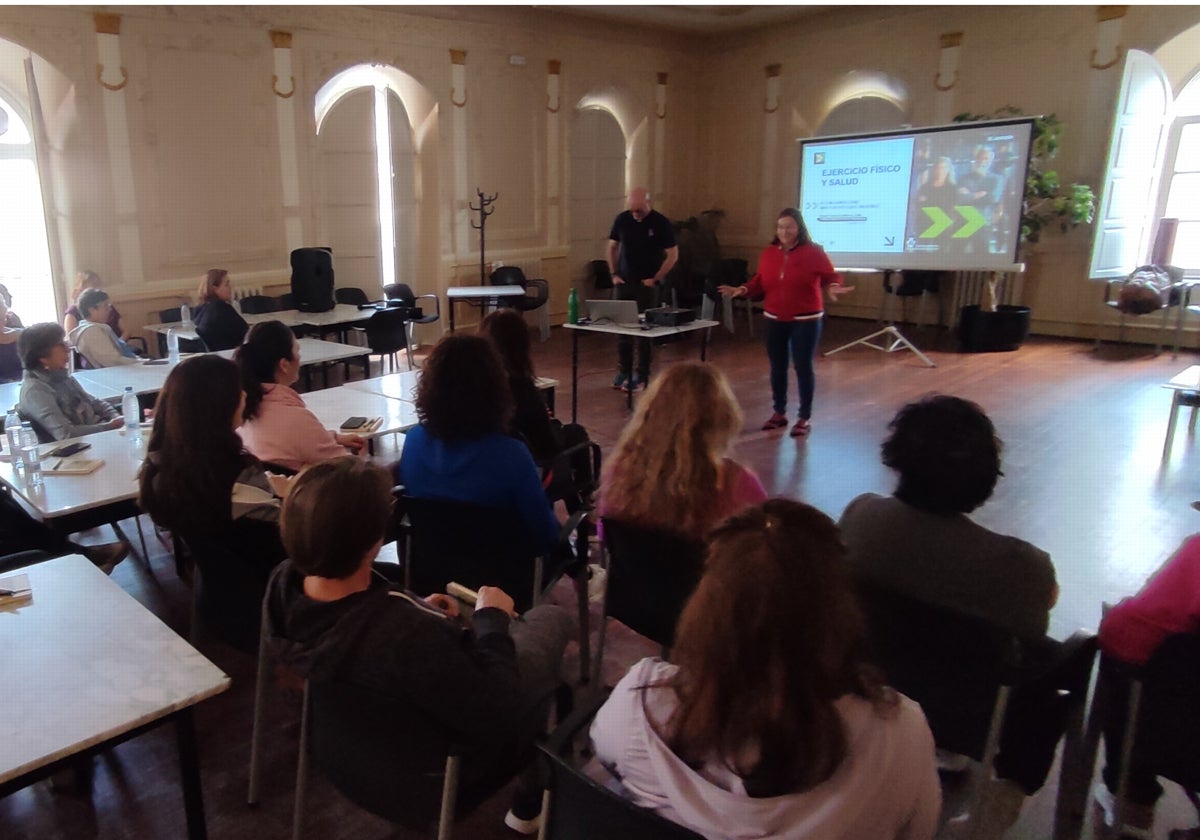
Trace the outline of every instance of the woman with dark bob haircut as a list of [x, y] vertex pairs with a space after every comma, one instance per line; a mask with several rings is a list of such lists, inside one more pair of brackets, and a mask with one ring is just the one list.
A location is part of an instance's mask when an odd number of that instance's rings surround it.
[[416, 411], [421, 423], [406, 434], [400, 461], [393, 467], [395, 479], [412, 497], [451, 500], [513, 511], [525, 525], [535, 549], [546, 550], [557, 540], [559, 524], [544, 492], [535, 463], [525, 445], [506, 434], [512, 411], [512, 399], [503, 365], [492, 343], [480, 336], [459, 334], [445, 336], [434, 348], [426, 362], [417, 390]]
[[678, 619], [671, 664], [652, 657], [635, 665], [618, 684], [593, 722], [591, 733], [597, 757], [619, 779], [635, 801], [707, 837], [933, 838], [941, 803], [932, 736], [917, 704], [883, 685], [879, 674], [861, 658], [867, 626], [844, 570], [845, 555], [835, 523], [812, 506], [776, 498], [732, 516], [710, 534], [703, 578]]
[[227, 638], [240, 646], [248, 646], [257, 634], [259, 607], [270, 571], [285, 555], [278, 528], [280, 508], [276, 494], [286, 494], [287, 481], [269, 477], [255, 458], [244, 451], [236, 429], [241, 421], [244, 397], [236, 364], [219, 356], [206, 354], [184, 360], [170, 373], [158, 398], [147, 455], [139, 475], [139, 504], [155, 523], [183, 538], [202, 566], [201, 608]]
[[315, 462], [346, 455], [348, 449], [358, 454], [365, 445], [365, 440], [357, 435], [340, 434], [326, 429], [304, 403], [300, 396], [292, 387], [298, 379], [301, 366], [299, 345], [290, 329], [280, 321], [266, 321], [252, 327], [244, 344], [237, 348], [234, 358], [240, 369], [246, 398], [240, 434], [247, 450], [261, 460], [295, 472]]

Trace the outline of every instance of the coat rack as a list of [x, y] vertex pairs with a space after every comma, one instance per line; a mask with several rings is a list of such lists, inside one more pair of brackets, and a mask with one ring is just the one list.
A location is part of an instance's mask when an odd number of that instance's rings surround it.
[[471, 224], [473, 228], [479, 231], [480, 241], [480, 269], [481, 285], [487, 285], [487, 280], [485, 268], [485, 228], [487, 218], [496, 211], [487, 209], [498, 199], [498, 193], [487, 196], [477, 188], [477, 194], [479, 201], [479, 206], [469, 203], [469, 208], [473, 211], [479, 213], [479, 222], [472, 221]]

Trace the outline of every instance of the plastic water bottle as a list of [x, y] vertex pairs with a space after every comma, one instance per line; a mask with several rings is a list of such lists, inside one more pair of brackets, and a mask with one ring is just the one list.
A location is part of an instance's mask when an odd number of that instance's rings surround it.
[[21, 451], [27, 485], [31, 487], [40, 487], [43, 483], [43, 476], [38, 438], [30, 423], [26, 422], [20, 427]]
[[11, 462], [16, 469], [22, 468], [23, 464], [21, 453], [21, 441], [20, 436], [22, 423], [15, 409], [14, 409], [9, 411], [4, 424], [5, 433], [7, 440]]
[[136, 434], [140, 431], [139, 418], [139, 406], [137, 396], [134, 392], [132, 386], [125, 386], [124, 393], [122, 399], [122, 413], [126, 432], [132, 434]]
[[168, 351], [168, 359], [171, 364], [175, 364], [179, 362], [180, 358], [180, 347], [178, 331], [173, 327], [168, 329], [166, 338]]
[[567, 319], [569, 324], [577, 324], [579, 319], [579, 304], [577, 290], [573, 287], [569, 291], [567, 306]]
[[185, 303], [180, 307], [181, 319], [184, 326], [192, 326], [192, 320], [190, 307]]

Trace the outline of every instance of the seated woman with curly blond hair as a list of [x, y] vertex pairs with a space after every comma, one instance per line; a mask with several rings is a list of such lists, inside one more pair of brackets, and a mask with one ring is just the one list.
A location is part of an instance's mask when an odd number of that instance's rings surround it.
[[731, 444], [742, 426], [742, 416], [725, 376], [714, 366], [702, 363], [679, 363], [669, 368], [651, 384], [607, 460], [602, 477], [599, 510], [601, 516], [699, 538], [726, 517], [765, 499], [767, 494], [755, 473], [728, 457]]

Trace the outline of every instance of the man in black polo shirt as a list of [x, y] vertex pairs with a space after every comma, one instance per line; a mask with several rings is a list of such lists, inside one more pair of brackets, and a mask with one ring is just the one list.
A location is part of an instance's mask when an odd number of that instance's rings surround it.
[[[672, 225], [665, 216], [651, 209], [650, 195], [645, 188], [635, 187], [627, 195], [627, 209], [615, 218], [609, 236], [607, 260], [613, 281], [616, 300], [637, 300], [639, 313], [656, 304], [657, 288], [679, 258]], [[644, 388], [649, 378], [650, 343], [646, 338], [638, 341], [638, 372], [633, 376], [633, 338], [622, 334], [618, 339], [618, 372], [613, 384], [615, 389], [632, 390], [639, 386]]]

